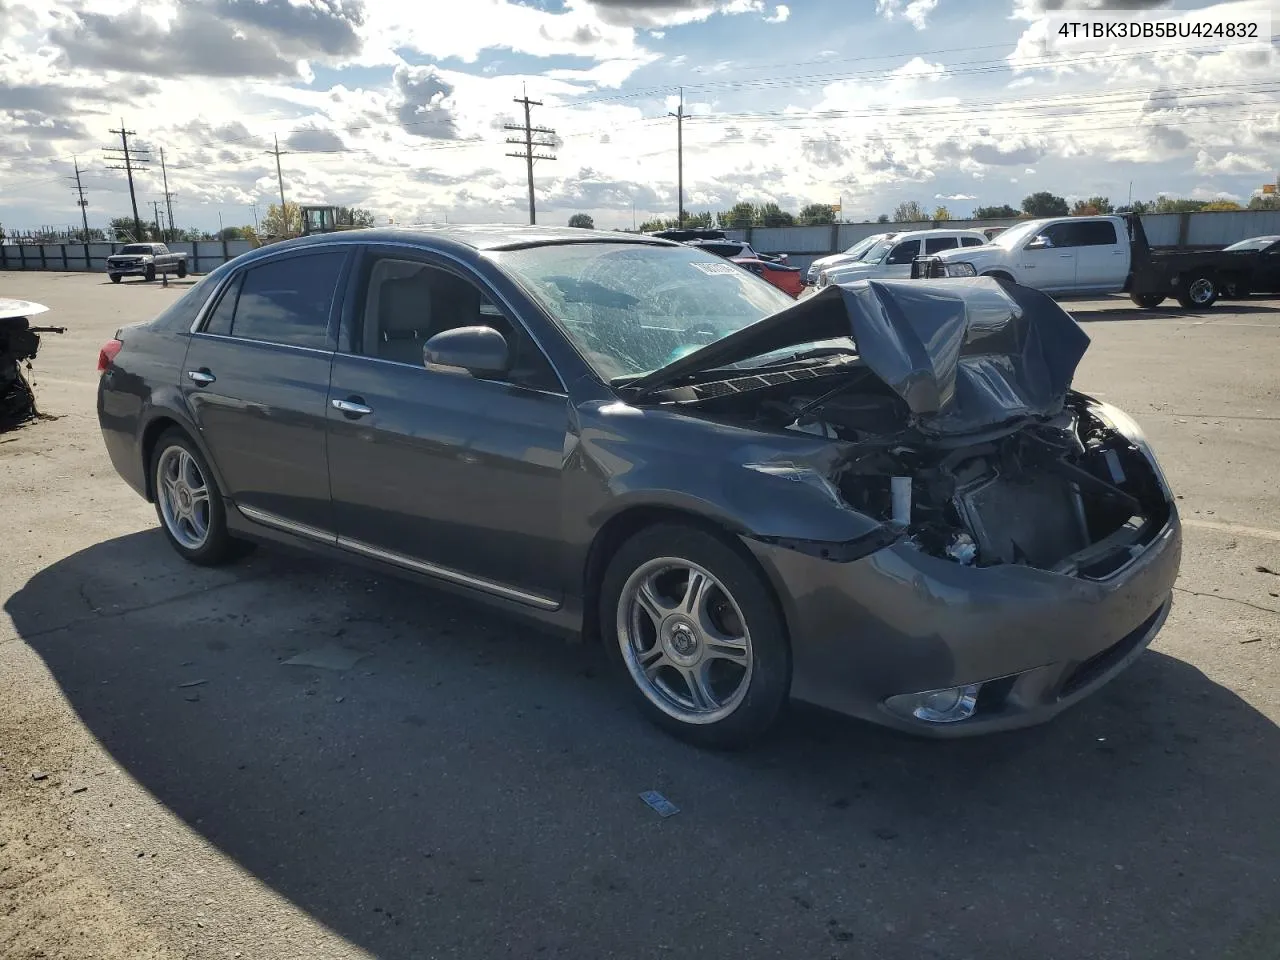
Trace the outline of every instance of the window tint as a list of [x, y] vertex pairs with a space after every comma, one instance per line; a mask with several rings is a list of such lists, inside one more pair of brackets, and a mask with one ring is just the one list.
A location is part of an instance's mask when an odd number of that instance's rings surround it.
[[453, 273], [415, 261], [379, 257], [370, 267], [362, 320], [361, 341], [363, 355], [419, 367], [424, 365], [423, 347], [437, 333], [465, 326], [488, 326], [500, 331], [508, 342], [512, 364], [506, 380], [515, 384], [556, 392], [563, 389], [549, 362], [521, 324], [512, 321], [476, 284]]
[[715, 255], [728, 258], [741, 255], [746, 252], [742, 244], [733, 243], [725, 244], [713, 244], [698, 244], [700, 248]]
[[914, 239], [899, 244], [895, 247], [886, 261], [887, 264], [910, 264], [914, 258], [918, 254], [919, 246], [919, 240]]
[[1047, 237], [1054, 248], [1074, 247], [1080, 245], [1074, 228], [1078, 225], [1067, 223], [1058, 223], [1041, 230], [1038, 235]]
[[326, 348], [330, 346], [328, 329], [331, 307], [345, 253], [333, 252], [304, 255], [270, 262], [246, 271], [235, 308], [232, 336], [303, 347]]
[[203, 332], [220, 335], [230, 335], [232, 327], [232, 320], [244, 274], [237, 274], [223, 292], [218, 302], [206, 321]]
[[953, 237], [934, 237], [925, 239], [925, 254], [928, 255], [940, 252], [944, 250], [956, 248], [958, 244], [957, 238]]
[[961, 240], [961, 245], [965, 247], [979, 246], [984, 245], [984, 241], [975, 237], [963, 237]]
[[1077, 245], [1083, 246], [1100, 245], [1114, 245], [1117, 241], [1116, 232], [1113, 224], [1108, 221], [1087, 221], [1072, 225], [1077, 238]]

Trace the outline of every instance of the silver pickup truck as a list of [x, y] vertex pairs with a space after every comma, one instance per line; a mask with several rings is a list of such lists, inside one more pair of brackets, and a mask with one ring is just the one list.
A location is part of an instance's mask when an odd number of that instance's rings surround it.
[[125, 245], [119, 252], [107, 258], [106, 267], [108, 275], [113, 283], [119, 283], [124, 275], [141, 275], [148, 281], [153, 281], [158, 274], [175, 273], [180, 279], [187, 275], [187, 254], [170, 252], [164, 243], [134, 243]]

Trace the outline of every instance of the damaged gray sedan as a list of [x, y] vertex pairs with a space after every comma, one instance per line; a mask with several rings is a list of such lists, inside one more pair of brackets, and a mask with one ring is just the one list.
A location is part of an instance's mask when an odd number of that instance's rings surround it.
[[1108, 682], [1145, 650], [1168, 614], [1182, 543], [1174, 499], [1140, 428], [1121, 411], [1070, 389], [1089, 338], [1053, 300], [1033, 290], [992, 280], [862, 281], [795, 302], [760, 279], [688, 246], [629, 235], [532, 228], [351, 231], [273, 245], [220, 267], [156, 320], [123, 328], [100, 354], [99, 421], [118, 472], [150, 501], [173, 548], [193, 563], [228, 563], [258, 540], [279, 540], [456, 590], [605, 643], [640, 706], [664, 728], [706, 746], [740, 745], [767, 731], [791, 697], [927, 736], [965, 735], [1041, 723]]

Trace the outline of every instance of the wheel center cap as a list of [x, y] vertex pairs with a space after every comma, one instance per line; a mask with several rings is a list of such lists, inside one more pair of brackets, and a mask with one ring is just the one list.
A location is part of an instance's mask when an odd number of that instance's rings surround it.
[[191, 507], [192, 499], [190, 492], [184, 487], [180, 487], [177, 492], [177, 497], [179, 505], [182, 510], [186, 510]]
[[676, 621], [671, 625], [668, 639], [672, 651], [682, 657], [690, 657], [698, 651], [698, 638], [691, 625], [682, 621]]

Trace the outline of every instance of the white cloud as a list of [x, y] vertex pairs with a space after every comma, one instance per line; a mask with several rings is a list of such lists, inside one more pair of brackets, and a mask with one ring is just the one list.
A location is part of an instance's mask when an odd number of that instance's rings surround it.
[[776, 4], [773, 14], [764, 18], [767, 23], [781, 23], [787, 21], [791, 12], [789, 6], [782, 4]]
[[1194, 167], [1195, 171], [1199, 173], [1235, 175], [1256, 172], [1265, 172], [1270, 170], [1270, 164], [1261, 157], [1250, 156], [1234, 152], [1228, 152], [1215, 160], [1207, 150], [1199, 150]]
[[955, 201], [972, 201], [978, 198], [975, 196], [962, 193], [948, 194], [936, 193], [933, 199]]
[[925, 30], [929, 16], [938, 5], [939, 0], [909, 0], [904, 5], [903, 0], [876, 0], [876, 12], [885, 19], [892, 20], [900, 16], [918, 30]]

